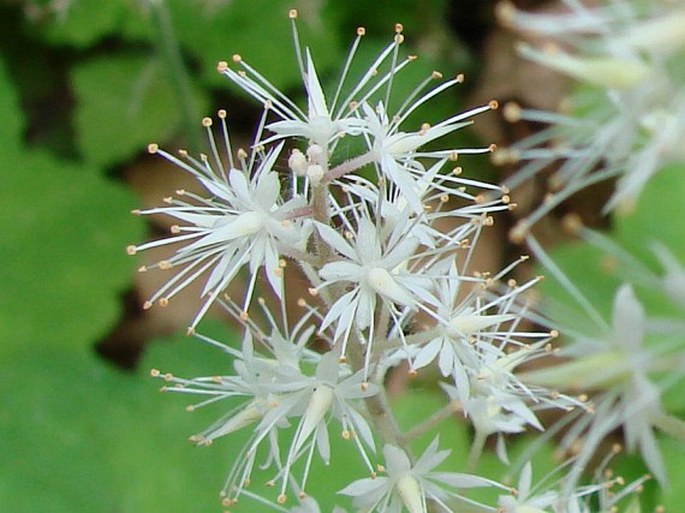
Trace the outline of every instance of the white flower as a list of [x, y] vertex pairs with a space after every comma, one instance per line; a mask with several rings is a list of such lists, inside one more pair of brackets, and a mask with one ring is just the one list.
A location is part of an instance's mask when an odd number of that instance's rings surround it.
[[[224, 490], [225, 501], [229, 504], [236, 500], [250, 480], [258, 450], [266, 441], [269, 467], [275, 467], [276, 475], [272, 480], [281, 479], [279, 502], [284, 503], [293, 465], [304, 455], [309, 459], [316, 449], [326, 464], [330, 459], [329, 429], [334, 425], [330, 419], [337, 419], [342, 438], [353, 440], [365, 463], [372, 468], [366, 450], [376, 450], [373, 434], [365, 418], [358, 410], [358, 400], [377, 394], [377, 387], [372, 384], [362, 387], [362, 373], [351, 374], [332, 351], [321, 356], [313, 374], [290, 365], [291, 357], [279, 358], [283, 353], [277, 353], [270, 357], [255, 353], [249, 330], [243, 341], [242, 352], [235, 351], [214, 340], [199, 336], [205, 341], [234, 355], [235, 375], [203, 377], [188, 380], [153, 371], [153, 376], [158, 376], [175, 385], [163, 389], [172, 392], [200, 395], [209, 398], [190, 408], [192, 410], [227, 399], [243, 398], [242, 404], [232, 409], [222, 418], [203, 433], [190, 438], [199, 445], [208, 445], [218, 438], [251, 426], [254, 433], [233, 466]], [[288, 426], [293, 418], [299, 419], [285, 455], [281, 454], [282, 439], [279, 430]], [[308, 465], [298, 487], [303, 492], [308, 479]], [[313, 331], [306, 330], [310, 337]]]
[[451, 451], [447, 450], [439, 451], [438, 446], [439, 441], [436, 437], [420, 457], [413, 465], [404, 450], [392, 445], [386, 445], [383, 450], [386, 475], [356, 480], [338, 493], [353, 497], [354, 505], [368, 512], [389, 513], [399, 513], [405, 508], [411, 513], [427, 513], [429, 501], [435, 502], [444, 511], [460, 511], [449, 506], [448, 501], [455, 500], [475, 504], [460, 494], [460, 490], [477, 487], [504, 487], [493, 481], [473, 475], [450, 472], [439, 472], [434, 469], [448, 457]]
[[[595, 482], [579, 487], [567, 487], [567, 476], [564, 476], [555, 483], [546, 482], [549, 476], [542, 480], [539, 485], [533, 486], [532, 473], [532, 466], [530, 462], [526, 463], [520, 473], [517, 489], [513, 495], [501, 495], [498, 500], [498, 506], [497, 513], [590, 513], [596, 511], [604, 512], [617, 511], [617, 505], [627, 497], [639, 491], [648, 477], [642, 477], [627, 485], [622, 478], [618, 477], [611, 479], [605, 477], [604, 472], [612, 454], [599, 465], [595, 474]], [[594, 501], [599, 503], [599, 509], [592, 505]], [[568, 466], [566, 461], [563, 467]]]
[[550, 193], [545, 202], [513, 231], [514, 238], [524, 237], [530, 226], [566, 199], [580, 190], [602, 180], [617, 177], [615, 192], [606, 205], [605, 211], [616, 209], [631, 210], [646, 182], [668, 162], [685, 160], [682, 142], [685, 138], [685, 101], [679, 69], [685, 43], [682, 28], [685, 12], [677, 3], [652, 2], [643, 9], [630, 2], [601, 2], [596, 7], [567, 2], [568, 11], [560, 14], [532, 14], [517, 10], [510, 2], [502, 2], [498, 10], [502, 23], [528, 34], [539, 36], [548, 43], [541, 49], [521, 44], [521, 53], [527, 58], [591, 85], [591, 89], [582, 89], [572, 96], [573, 112], [582, 114], [558, 114], [520, 108], [516, 106], [505, 107], [505, 116], [512, 121], [521, 119], [548, 124], [547, 128], [520, 141], [496, 156], [496, 160], [524, 163], [505, 185], [513, 188], [549, 166], [559, 164], [549, 183]]
[[316, 289], [318, 293], [338, 283], [350, 285], [330, 306], [320, 326], [322, 331], [334, 324], [334, 341], [342, 343], [341, 355], [345, 355], [350, 333], [354, 328], [358, 333], [368, 329], [368, 336], [360, 340], [368, 345], [364, 373], [368, 375], [375, 325], [376, 307], [380, 302], [398, 322], [401, 315], [397, 306], [416, 310], [436, 302], [431, 294], [432, 280], [418, 273], [412, 273], [408, 264], [415, 256], [419, 241], [404, 230], [394, 230], [380, 235], [371, 220], [364, 216], [360, 218], [357, 232], [348, 241], [332, 228], [324, 225], [317, 225], [317, 229], [324, 241], [340, 255], [341, 259], [328, 263], [321, 268], [319, 274], [323, 281]]
[[[271, 123], [266, 127], [277, 135], [273, 139], [292, 137], [303, 137], [315, 144], [326, 148], [332, 140], [343, 135], [358, 135], [366, 128], [366, 123], [362, 120], [343, 111], [339, 111], [332, 116], [329, 111], [324, 93], [319, 81], [309, 49], [306, 49], [306, 68], [303, 75], [308, 103], [308, 110], [306, 115], [300, 113], [292, 118]], [[333, 104], [332, 109], [337, 108]]]
[[[154, 241], [127, 248], [130, 254], [161, 246], [183, 244], [173, 256], [152, 266], [144, 266], [141, 271], [156, 267], [164, 269], [183, 267], [143, 305], [148, 309], [157, 299], [163, 305], [191, 282], [206, 275], [206, 280], [201, 295], [205, 301], [191, 325], [193, 329], [211, 305], [245, 265], [252, 274], [246, 289], [243, 310], [247, 310], [259, 276], [260, 267], [264, 270], [268, 282], [278, 297], [283, 298], [283, 272], [281, 261], [283, 255], [303, 254], [308, 236], [308, 223], [301, 219], [305, 205], [304, 199], [296, 196], [288, 200], [283, 200], [279, 176], [274, 166], [282, 150], [282, 143], [265, 154], [254, 153], [247, 161], [245, 155], [241, 155], [241, 169], [235, 168], [233, 158], [229, 153], [227, 163], [222, 162], [212, 138], [215, 165], [204, 155], [200, 161], [190, 158], [185, 162], [152, 145], [149, 151], [159, 154], [194, 176], [210, 196], [203, 197], [184, 191], [177, 191], [180, 197], [189, 200], [167, 198], [168, 206], [135, 212], [144, 215], [163, 214], [177, 219], [185, 224], [172, 226], [173, 237]], [[227, 127], [222, 123], [224, 134], [227, 138]], [[212, 122], [206, 119], [204, 123], [208, 128]], [[219, 114], [223, 121], [225, 114], [222, 110]]]
[[650, 379], [650, 375], [680, 365], [675, 374], [682, 374], [682, 363], [680, 359], [669, 358], [667, 354], [683, 346], [665, 338], [660, 344], [646, 343], [647, 327], [645, 310], [629, 285], [624, 284], [617, 290], [614, 300], [611, 326], [599, 326], [599, 333], [585, 335], [571, 331], [573, 338], [560, 354], [572, 358], [568, 362], [526, 374], [525, 380], [562, 389], [600, 390], [593, 399], [593, 415], [578, 416], [572, 428], [567, 431], [561, 442], [562, 447], [569, 448], [582, 438], [576, 465], [580, 469], [589, 461], [603, 439], [616, 429], [623, 428], [628, 451], [638, 451], [654, 476], [663, 484], [667, 478], [654, 429], [660, 428], [680, 437], [685, 437], [685, 422], [667, 414], [662, 404], [660, 387]]
[[418, 132], [400, 132], [400, 125], [412, 111], [425, 101], [439, 92], [460, 82], [463, 78], [459, 77], [442, 84], [417, 101], [411, 103], [411, 108], [396, 114], [390, 120], [382, 102], [377, 105], [374, 111], [369, 104], [364, 103], [362, 107], [368, 128], [368, 143], [374, 159], [379, 169], [379, 174], [397, 186], [407, 202], [414, 212], [421, 213], [425, 209], [419, 195], [426, 189], [425, 165], [418, 159], [431, 159], [440, 161], [440, 167], [449, 160], [456, 160], [459, 153], [485, 153], [493, 151], [493, 147], [481, 148], [434, 150], [420, 150], [423, 146], [469, 125], [472, 121], [464, 121], [485, 111], [497, 108], [496, 102], [492, 102], [488, 105], [470, 110], [447, 119], [434, 126], [426, 125]]
[[328, 152], [342, 135], [359, 135], [366, 129], [366, 122], [356, 114], [357, 107], [375, 93], [408, 63], [410, 59], [394, 64], [388, 72], [378, 74], [379, 68], [396, 54], [403, 39], [399, 25], [393, 42], [381, 51], [354, 85], [346, 96], [342, 98], [341, 93], [346, 84], [350, 67], [365, 31], [362, 27], [357, 30], [357, 37], [343, 66], [337, 90], [327, 99], [319, 80], [311, 54], [308, 48], [302, 53], [295, 23], [297, 12], [293, 9], [290, 14], [294, 34], [296, 55], [303, 81], [307, 102], [307, 111], [304, 111], [237, 55], [232, 60], [243, 69], [239, 73], [231, 69], [226, 62], [219, 63], [218, 70], [245, 91], [263, 104], [280, 119], [266, 126], [276, 135], [261, 142], [265, 143], [288, 137], [302, 137], [323, 148]]
[[470, 466], [474, 466], [479, 458], [487, 437], [497, 433], [497, 454], [501, 461], [508, 463], [505, 441], [503, 435], [523, 432], [528, 425], [543, 432], [543, 427], [533, 410], [552, 407], [567, 408], [581, 404], [564, 396], [559, 397], [554, 393], [539, 386], [533, 387], [525, 383], [514, 374], [515, 368], [526, 361], [529, 352], [533, 358], [535, 350], [519, 349], [510, 355], [498, 356], [491, 354], [480, 354], [481, 368], [467, 368], [464, 377], [467, 381], [456, 380], [458, 387], [443, 383], [440, 384], [450, 398], [459, 400], [465, 416], [469, 418], [475, 430], [475, 438], [472, 444], [469, 460]]
[[[465, 271], [459, 271], [456, 261], [451, 261], [445, 279], [436, 284], [439, 305], [436, 312], [438, 320], [436, 327], [422, 336], [426, 341], [416, 354], [414, 365], [417, 369], [425, 366], [437, 359], [439, 370], [444, 377], [453, 376], [465, 399], [468, 395], [467, 367], [474, 372], [481, 366], [481, 352], [492, 352], [502, 356], [508, 344], [517, 345], [521, 343], [519, 335], [525, 338], [533, 336], [547, 338], [549, 334], [516, 333], [510, 321], [519, 320], [526, 315], [514, 304], [516, 299], [539, 280], [533, 280], [523, 286], [514, 287], [502, 295], [487, 291], [511, 269], [511, 265], [493, 277], [483, 278], [476, 278], [466, 275]], [[475, 239], [469, 246], [468, 254], [464, 258], [465, 263], [470, 262], [472, 249], [475, 245]]]

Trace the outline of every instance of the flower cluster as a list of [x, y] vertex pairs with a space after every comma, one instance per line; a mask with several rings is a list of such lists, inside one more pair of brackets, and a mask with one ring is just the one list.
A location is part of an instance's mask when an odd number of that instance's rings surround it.
[[[511, 273], [528, 258], [523, 256], [497, 270], [479, 269], [475, 252], [483, 233], [492, 225], [497, 214], [513, 208], [507, 188], [464, 177], [456, 161], [461, 153], [487, 154], [495, 147], [454, 148], [448, 137], [469, 124], [474, 116], [498, 107], [495, 101], [433, 123], [412, 124], [421, 106], [463, 81], [461, 74], [445, 81], [434, 71], [398, 107], [391, 88], [416, 57], [402, 57], [402, 25], [397, 25], [391, 43], [380, 51], [356, 80], [348, 76], [365, 31], [359, 28], [336, 89], [327, 93], [309, 49], [300, 47], [295, 10], [290, 15], [307, 107], [289, 98], [239, 56], [218, 64], [218, 71], [263, 106], [263, 114], [250, 149], [233, 148], [224, 111], [219, 111], [219, 141], [212, 119], [203, 120], [211, 152], [196, 159], [183, 150], [177, 157], [151, 144], [149, 149], [194, 176], [205, 193], [180, 191], [163, 206], [135, 212], [144, 215], [166, 214], [176, 220], [171, 237], [128, 247], [131, 254], [167, 245], [176, 251], [169, 258], [142, 269], [179, 269], [143, 306], [164, 305], [193, 281], [203, 281], [202, 304], [188, 332], [226, 353], [233, 361], [233, 374], [185, 379], [153, 371], [169, 383], [163, 389], [203, 397], [193, 408], [220, 403], [229, 405], [223, 418], [190, 440], [201, 446], [243, 430], [252, 433], [231, 470], [222, 494], [223, 505], [231, 507], [242, 497], [256, 499], [280, 511], [317, 512], [318, 504], [309, 495], [308, 482], [316, 455], [327, 465], [332, 458], [331, 437], [336, 433], [353, 444], [369, 476], [352, 477], [339, 492], [364, 511], [425, 513], [430, 510], [455, 511], [464, 506], [496, 510], [469, 498], [463, 490], [476, 487], [508, 488], [482, 476], [437, 470], [451, 451], [438, 449], [437, 438], [416, 458], [410, 443], [458, 410], [474, 427], [475, 437], [467, 465], [474, 468], [489, 436], [496, 435], [498, 458], [508, 463], [504, 436], [528, 430], [545, 430], [536, 412], [550, 407], [573, 412], [579, 426], [569, 433], [590, 432], [598, 440], [611, 430], [641, 418], [627, 434], [629, 448], [639, 448], [660, 480], [664, 472], [654, 457], [652, 427], [660, 405], [645, 395], [639, 410], [625, 405], [627, 395], [652, 391], [646, 376], [651, 359], [629, 356], [640, 353], [640, 331], [634, 326], [629, 338], [620, 325], [626, 315], [640, 323], [639, 309], [629, 290], [621, 289], [614, 333], [583, 356], [591, 359], [603, 348], [614, 354], [618, 343], [628, 345], [612, 376], [628, 388], [595, 400], [593, 417], [584, 402], [545, 387], [566, 388], [566, 383], [546, 379], [544, 372], [524, 372], [530, 363], [551, 353], [557, 329], [538, 329], [530, 292], [541, 277], [518, 282]], [[430, 367], [436, 370], [449, 399], [443, 410], [401, 432], [383, 388], [390, 373], [406, 367], [412, 376]], [[195, 328], [213, 305], [228, 312], [243, 330], [240, 351], [204, 335]], [[571, 490], [562, 498], [528, 501], [531, 471], [527, 467], [520, 486], [524, 496], [499, 499], [499, 511], [546, 511], [547, 505], [584, 496], [584, 491]], [[261, 472], [270, 473], [264, 482], [278, 488], [275, 501], [247, 486]], [[236, 303], [225, 293], [228, 285], [247, 274], [244, 296]], [[307, 299], [292, 297], [292, 282], [306, 282]], [[593, 165], [572, 180], [594, 181]], [[300, 309], [296, 323], [289, 322], [287, 312], [295, 302]], [[284, 505], [293, 494], [302, 500], [293, 510]], [[598, 445], [588, 441], [588, 455]]]
[[[191, 437], [191, 441], [199, 445], [208, 445], [218, 438], [245, 428], [253, 428], [253, 435], [231, 471], [223, 492], [223, 502], [227, 506], [237, 502], [243, 488], [250, 482], [259, 448], [265, 444], [267, 467], [275, 469], [275, 476], [269, 482], [282, 481], [278, 501], [285, 502], [292, 466], [303, 455], [307, 461], [303, 477], [297, 485], [303, 495], [312, 458], [316, 450], [324, 462], [329, 463], [331, 455], [329, 431], [333, 419], [337, 420], [343, 437], [347, 439], [355, 439], [361, 454], [370, 467], [366, 449], [375, 447], [371, 429], [359, 410], [361, 399], [375, 395], [378, 391], [376, 385], [361, 387], [361, 372], [352, 373], [348, 366], [339, 362], [338, 356], [332, 351], [322, 356], [306, 348], [314, 331], [311, 325], [299, 323], [296, 329], [285, 335], [279, 328], [265, 335], [254, 325], [248, 323], [240, 352], [215, 340], [198, 335], [203, 340], [233, 356], [235, 374], [227, 376], [214, 376], [183, 379], [153, 369], [152, 375], [171, 383], [162, 390], [200, 395], [208, 398], [190, 407], [191, 410], [221, 401], [241, 400], [226, 415], [204, 432]], [[288, 428], [293, 417], [299, 420], [285, 455], [281, 453], [282, 430]], [[253, 340], [256, 336], [268, 354], [261, 354], [255, 350]]]
[[504, 114], [510, 121], [527, 120], [546, 124], [547, 128], [500, 151], [495, 161], [523, 164], [506, 184], [513, 188], [554, 165], [556, 169], [549, 180], [549, 194], [542, 205], [516, 227], [511, 235], [520, 241], [533, 224], [574, 193], [599, 181], [616, 178], [615, 190], [605, 207], [605, 212], [615, 210], [630, 211], [647, 181], [667, 163], [685, 161], [681, 143], [685, 137], [685, 97], [682, 86], [682, 63], [685, 38], [682, 27], [685, 22], [685, 11], [679, 2], [644, 2], [643, 1], [600, 2], [587, 5], [580, 2], [564, 1], [565, 12], [530, 13], [518, 10], [509, 2], [502, 2], [496, 10], [502, 23], [537, 41], [536, 45], [522, 43], [518, 49], [524, 57], [581, 82], [583, 86], [567, 102], [563, 112], [555, 113], [522, 108], [514, 104], [508, 104]]
[[[685, 422], [667, 411], [662, 398], [665, 391], [685, 378], [685, 360], [683, 356], [685, 327], [679, 319], [652, 318], [646, 311], [630, 282], [623, 282], [615, 292], [610, 321], [606, 321], [583, 294], [566, 279], [531, 235], [527, 240], [540, 259], [561, 281], [576, 303], [584, 309], [583, 318], [590, 321], [578, 326], [574, 314], [548, 312], [551, 317], [549, 323], [564, 332], [568, 338], [558, 354], [565, 360], [561, 364], [527, 373], [524, 378], [529, 382], [564, 390], [583, 390], [593, 394], [591, 400], [592, 415], [571, 416], [573, 423], [560, 440], [560, 447], [576, 455], [573, 471], [577, 480], [582, 470], [596, 454], [603, 440], [616, 429], [622, 429], [628, 451], [638, 452], [654, 477], [663, 485], [668, 481], [656, 434], [658, 430], [685, 440]], [[666, 264], [666, 275], [660, 281], [641, 264], [609, 239], [574, 223], [577, 234], [630, 265], [631, 282], [657, 284], [669, 302], [677, 304], [676, 282], [670, 288], [662, 285], [670, 275], [678, 276], [682, 269], [663, 246], [656, 246], [657, 253]]]

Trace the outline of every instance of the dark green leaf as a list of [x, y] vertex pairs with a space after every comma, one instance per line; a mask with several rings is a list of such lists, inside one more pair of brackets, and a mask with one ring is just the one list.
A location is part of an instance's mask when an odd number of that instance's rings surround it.
[[39, 510], [49, 513], [72, 513], [77, 510], [92, 513], [160, 513], [172, 511], [184, 512], [220, 510], [217, 494], [227, 465], [222, 455], [214, 450], [197, 449], [185, 441], [186, 436], [210, 420], [201, 411], [189, 416], [176, 398], [157, 393], [157, 385], [151, 378], [123, 374], [110, 368], [79, 350], [32, 347], [1, 361], [0, 370], [4, 383], [12, 388], [0, 412], [0, 451], [3, 455], [3, 463], [0, 467], [0, 510], [16, 513], [30, 513]]
[[[119, 56], [89, 61], [75, 68], [72, 75], [72, 81], [77, 101], [76, 119], [77, 141], [84, 160], [100, 165], [110, 165], [130, 158], [144, 149], [149, 142], [167, 140], [179, 131], [181, 124], [189, 121], [181, 118], [181, 111], [165, 67], [158, 60], [135, 56]], [[201, 106], [204, 102], [197, 97], [191, 111], [202, 112]], [[197, 130], [201, 130], [199, 118], [191, 122], [197, 122]]]
[[118, 314], [119, 306], [118, 293], [124, 290], [130, 279], [133, 263], [124, 250], [127, 242], [141, 238], [142, 223], [128, 213], [134, 204], [133, 197], [120, 186], [87, 169], [56, 161], [46, 155], [33, 153], [0, 162], [7, 185], [0, 189], [0, 203], [7, 214], [0, 219], [3, 242], [0, 246], [0, 259], [3, 263], [0, 273], [0, 354], [7, 354], [28, 347], [83, 347], [102, 335]]
[[108, 0], [104, 2], [81, 1], [71, 2], [63, 2], [58, 5], [43, 8], [39, 15], [34, 15], [35, 20], [32, 30], [37, 32], [53, 44], [64, 44], [79, 47], [85, 47], [90, 46], [107, 36], [115, 34], [121, 27], [126, 18], [132, 16], [140, 16], [141, 12], [135, 3], [124, 0]]
[[0, 142], [0, 155], [13, 157], [18, 153], [21, 142], [21, 136], [24, 129], [24, 121], [23, 114], [19, 111], [18, 97], [17, 93], [7, 74], [4, 63], [0, 60]]

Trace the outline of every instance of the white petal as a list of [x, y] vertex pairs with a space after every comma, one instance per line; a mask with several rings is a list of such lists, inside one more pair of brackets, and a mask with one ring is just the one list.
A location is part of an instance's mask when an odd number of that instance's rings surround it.
[[432, 362], [435, 358], [439, 351], [442, 346], [442, 341], [439, 337], [431, 341], [426, 345], [420, 349], [416, 356], [414, 360], [414, 365], [415, 369], [419, 369], [426, 366]]
[[395, 476], [403, 474], [411, 469], [411, 462], [405, 452], [401, 449], [387, 443], [383, 448], [383, 452], [385, 459], [388, 475]]
[[419, 483], [410, 473], [404, 473], [397, 481], [395, 486], [400, 497], [410, 513], [425, 513], [425, 504]]
[[358, 264], [347, 261], [336, 261], [324, 265], [319, 272], [319, 274], [324, 280], [333, 282], [341, 280], [353, 282], [359, 282], [363, 275], [363, 269]]
[[339, 233], [329, 226], [321, 224], [317, 224], [316, 227], [320, 235], [329, 246], [342, 255], [351, 260], [357, 260], [357, 255], [352, 247]]
[[643, 307], [637, 299], [630, 285], [624, 284], [618, 290], [614, 299], [612, 322], [616, 344], [634, 350], [640, 349], [645, 329], [645, 313]]
[[387, 270], [379, 267], [374, 267], [369, 270], [367, 276], [367, 283], [376, 293], [402, 305], [409, 306], [414, 305], [414, 300], [407, 290], [395, 281]]
[[449, 325], [449, 330], [453, 329], [466, 336], [471, 335], [487, 327], [504, 322], [515, 319], [515, 315], [482, 315], [472, 314], [470, 315], [460, 315], [450, 320]]

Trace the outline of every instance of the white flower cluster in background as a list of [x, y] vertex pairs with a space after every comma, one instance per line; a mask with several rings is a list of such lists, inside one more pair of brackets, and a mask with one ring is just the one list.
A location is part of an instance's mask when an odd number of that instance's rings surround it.
[[526, 120], [546, 124], [546, 128], [498, 152], [494, 161], [502, 163], [520, 163], [520, 167], [506, 183], [512, 189], [556, 165], [548, 183], [549, 193], [544, 202], [513, 230], [512, 237], [521, 241], [532, 225], [576, 192], [600, 181], [615, 179], [614, 193], [604, 207], [606, 212], [618, 209], [625, 212], [631, 211], [646, 182], [667, 163], [685, 161], [685, 70], [682, 64], [685, 59], [685, 4], [680, 1], [652, 1], [630, 0], [588, 2], [562, 0], [560, 10], [532, 13], [516, 9], [511, 2], [502, 2], [496, 9], [500, 22], [535, 42], [519, 44], [521, 56], [577, 80], [581, 84], [557, 113], [522, 108], [512, 103], [504, 107], [505, 116], [511, 121]]
[[[575, 285], [568, 281], [564, 286], [580, 308], [580, 314], [561, 310], [556, 315], [548, 310], [549, 319], [541, 322], [565, 333], [566, 342], [558, 354], [566, 361], [558, 365], [534, 370], [524, 375], [527, 382], [562, 390], [593, 390], [592, 415], [584, 416], [572, 412], [563, 422], [572, 422], [559, 441], [559, 448], [577, 454], [572, 470], [578, 480], [582, 471], [596, 454], [602, 442], [613, 432], [622, 429], [627, 451], [639, 453], [652, 475], [665, 487], [668, 478], [657, 436], [661, 432], [685, 441], [685, 421], [671, 414], [664, 405], [663, 397], [673, 386], [681, 386], [685, 380], [685, 324], [682, 320], [685, 310], [681, 300], [685, 271], [665, 246], [655, 243], [653, 249], [663, 268], [662, 276], [650, 271], [647, 266], [606, 236], [585, 227], [574, 217], [566, 222], [580, 238], [617, 261], [617, 273], [623, 282], [615, 292], [610, 318], [605, 319]], [[649, 287], [674, 307], [675, 316], [657, 318], [649, 315], [634, 290], [635, 286]], [[526, 239], [533, 251], [547, 268], [563, 282], [567, 279], [531, 235]]]
[[[135, 212], [144, 215], [168, 215], [176, 220], [171, 237], [128, 247], [130, 255], [167, 245], [174, 252], [166, 259], [142, 269], [161, 268], [173, 275], [143, 306], [164, 305], [194, 281], [202, 283], [202, 305], [189, 327], [189, 333], [226, 354], [234, 367], [226, 375], [183, 378], [155, 370], [153, 375], [166, 381], [164, 390], [201, 397], [191, 409], [218, 404], [226, 408], [223, 417], [190, 440], [200, 446], [243, 431], [249, 435], [241, 452], [235, 455], [222, 495], [223, 506], [232, 508], [245, 498], [280, 512], [317, 513], [316, 490], [309, 486], [315, 459], [329, 465], [335, 457], [330, 438], [341, 437], [353, 448], [365, 473], [350, 469], [339, 498], [363, 512], [486, 511], [504, 513], [589, 512], [590, 496], [600, 496], [616, 479], [580, 486], [576, 473], [599, 448], [593, 440], [569, 467], [572, 471], [559, 490], [535, 494], [530, 464], [524, 464], [517, 490], [481, 476], [437, 469], [449, 457], [473, 471], [489, 436], [496, 436], [496, 456], [507, 465], [506, 435], [546, 430], [537, 412], [553, 408], [579, 424], [572, 433], [589, 431], [599, 440], [611, 430], [631, 424], [638, 414], [624, 400], [651, 363], [648, 357], [635, 364], [628, 356], [617, 364], [635, 371], [617, 394], [609, 392], [592, 405], [555, 389], [573, 387], [530, 369], [530, 364], [554, 353], [552, 345], [559, 334], [548, 322], [541, 329], [529, 293], [542, 277], [517, 282], [510, 273], [528, 258], [524, 256], [499, 269], [478, 269], [475, 249], [498, 214], [512, 209], [508, 188], [465, 177], [456, 162], [460, 154], [488, 154], [496, 148], [455, 148], [446, 140], [478, 115], [498, 107], [495, 101], [432, 123], [412, 121], [426, 102], [464, 81], [461, 75], [445, 80], [436, 71], [414, 87], [409, 98], [394, 98], [392, 87], [416, 57], [404, 57], [402, 27], [356, 79], [350, 73], [365, 31], [360, 28], [334, 89], [328, 91], [320, 81], [311, 51], [300, 46], [294, 10], [290, 15], [306, 101], [304, 108], [288, 97], [239, 56], [218, 65], [219, 72], [264, 107], [250, 149], [233, 147], [225, 111], [219, 111], [218, 133], [211, 118], [204, 119], [211, 151], [196, 158], [183, 151], [176, 156], [150, 144], [149, 149], [192, 175], [205, 192], [179, 191], [161, 207]], [[418, 373], [432, 366], [446, 395], [444, 409], [404, 431], [398, 427], [384, 387], [391, 372]], [[586, 356], [614, 351], [618, 341], [635, 354], [640, 353], [640, 308], [629, 289], [619, 290], [614, 325]], [[475, 435], [470, 455], [441, 450], [438, 437], [418, 456], [410, 443], [456, 413], [472, 424]], [[211, 306], [229, 313], [242, 327], [240, 350], [201, 334], [199, 324]], [[646, 398], [639, 403], [650, 408], [628, 438], [629, 448], [638, 448], [660, 480], [664, 473], [651, 445], [659, 404]], [[558, 179], [572, 187], [594, 180], [597, 159], [578, 174], [561, 173]], [[625, 177], [614, 201], [633, 196], [635, 179]], [[244, 294], [237, 301], [225, 294], [228, 285], [245, 278]], [[469, 498], [470, 488], [491, 488], [492, 503]], [[631, 138], [628, 144], [642, 155], [648, 145]], [[305, 281], [307, 286], [294, 292], [293, 283]], [[611, 174], [626, 162], [611, 162]], [[609, 509], [618, 501], [600, 498]], [[518, 148], [522, 160], [532, 150]]]

